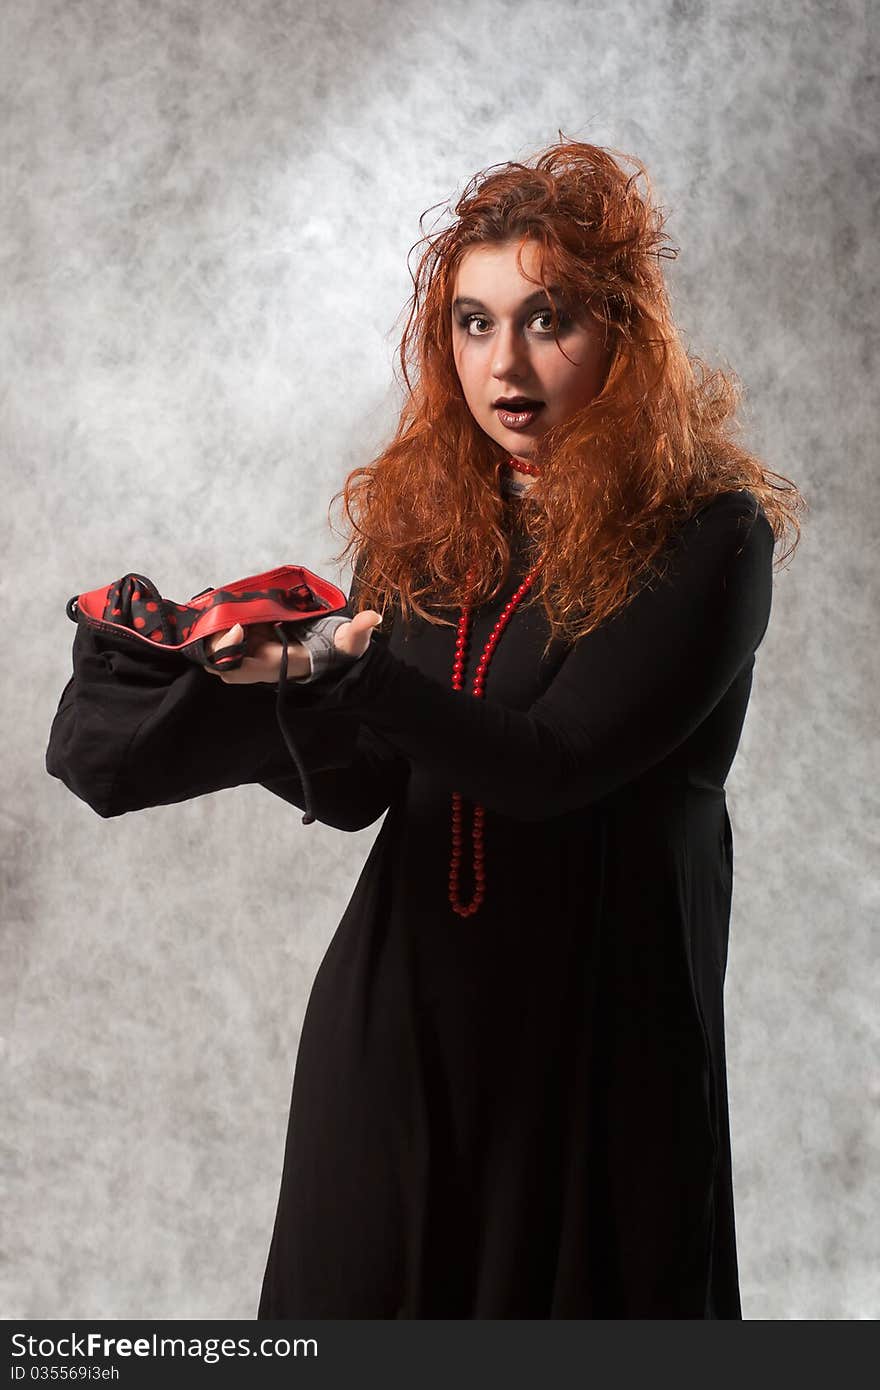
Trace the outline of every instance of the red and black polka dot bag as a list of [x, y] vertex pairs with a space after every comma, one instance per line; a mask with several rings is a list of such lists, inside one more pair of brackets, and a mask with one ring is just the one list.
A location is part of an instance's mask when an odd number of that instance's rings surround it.
[[[149, 577], [130, 572], [113, 583], [71, 597], [65, 606], [68, 618], [101, 633], [149, 647], [172, 658], [182, 657], [202, 666], [217, 669], [236, 669], [246, 654], [246, 639], [213, 653], [206, 649], [206, 638], [239, 622], [243, 628], [258, 624], [272, 624], [283, 648], [275, 716], [300, 775], [306, 799], [305, 825], [314, 821], [308, 776], [283, 716], [282, 695], [287, 682], [288, 641], [306, 640], [315, 622], [335, 614], [349, 620], [346, 597], [341, 589], [302, 566], [288, 565], [257, 575], [248, 576], [216, 589], [208, 587], [183, 604], [163, 597]], [[349, 659], [339, 653], [337, 664], [344, 665]]]

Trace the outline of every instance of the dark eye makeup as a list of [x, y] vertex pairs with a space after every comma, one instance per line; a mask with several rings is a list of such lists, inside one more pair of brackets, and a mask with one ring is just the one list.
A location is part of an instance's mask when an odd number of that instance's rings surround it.
[[[470, 324], [475, 321], [484, 323], [488, 321], [487, 315], [481, 313], [473, 312], [468, 314], [456, 314], [456, 320], [460, 327], [469, 328]], [[548, 308], [539, 310], [530, 315], [529, 322], [535, 319], [545, 318], [551, 321], [552, 329], [552, 319], [551, 310]], [[564, 312], [560, 311], [557, 316], [559, 329], [562, 330], [568, 327], [571, 321], [570, 316]], [[541, 336], [550, 336], [549, 332]], [[480, 333], [474, 336], [482, 336]]]

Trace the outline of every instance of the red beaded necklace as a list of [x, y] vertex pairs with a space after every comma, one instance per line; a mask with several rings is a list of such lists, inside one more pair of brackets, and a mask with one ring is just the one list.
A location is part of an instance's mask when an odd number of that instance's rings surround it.
[[[476, 913], [485, 895], [485, 877], [483, 832], [485, 809], [480, 803], [473, 806], [472, 839], [474, 895], [469, 905], [462, 904], [458, 898], [459, 873], [462, 856], [462, 798], [460, 793], [452, 792], [452, 847], [449, 878], [449, 900], [454, 911], [463, 918]], [[473, 686], [473, 696], [482, 698], [489, 663], [497, 643], [514, 612], [531, 587], [543, 562], [539, 560], [522, 581], [505, 606], [489, 637], [476, 669]], [[467, 661], [471, 614], [469, 607], [464, 606], [458, 623], [452, 679], [453, 690], [462, 690], [464, 668]], [[539, 477], [539, 470], [532, 464], [511, 457], [509, 467]], [[468, 572], [468, 582], [473, 577], [473, 571]]]

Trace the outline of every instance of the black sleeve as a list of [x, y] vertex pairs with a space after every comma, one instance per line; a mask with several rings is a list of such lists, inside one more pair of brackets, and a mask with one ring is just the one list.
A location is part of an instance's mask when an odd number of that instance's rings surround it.
[[[410, 771], [410, 761], [383, 738], [378, 732], [360, 723], [357, 730], [353, 751], [345, 765], [314, 772], [308, 767], [317, 820], [341, 830], [354, 831], [369, 826], [404, 794]], [[292, 768], [282, 774], [260, 779], [261, 785], [279, 797], [302, 809], [306, 805], [300, 777]]]
[[[156, 652], [78, 624], [73, 641], [73, 673], [60, 697], [45, 756], [45, 769], [104, 818], [143, 808], [173, 803], [246, 783], [259, 783], [291, 803], [303, 806], [300, 780], [276, 720], [277, 687], [269, 684], [229, 685], [182, 657]], [[284, 693], [285, 713], [311, 780], [318, 819], [344, 829], [358, 829], [376, 819], [402, 787], [409, 764], [348, 710], [297, 709], [294, 682], [288, 682]], [[298, 689], [318, 691], [321, 680]]]
[[721, 494], [685, 523], [670, 550], [664, 575], [653, 578], [617, 615], [574, 644], [546, 692], [525, 713], [454, 690], [433, 680], [374, 641], [363, 658], [325, 691], [309, 696], [304, 685], [296, 703], [352, 711], [413, 763], [429, 767], [439, 782], [470, 800], [523, 821], [537, 821], [586, 806], [638, 776], [672, 752], [699, 727], [752, 658], [769, 622], [772, 588], [773, 530], [751, 493], [743, 491]]

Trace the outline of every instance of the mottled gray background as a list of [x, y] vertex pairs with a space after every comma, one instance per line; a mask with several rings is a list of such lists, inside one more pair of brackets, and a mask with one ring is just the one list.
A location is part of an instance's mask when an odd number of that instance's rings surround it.
[[777, 575], [772, 623], [757, 659], [752, 705], [728, 791], [737, 862], [726, 1011], [743, 1307], [747, 1319], [867, 1319], [880, 1313], [876, 1251], [876, 980], [870, 977], [871, 849], [876, 843], [876, 584], [866, 558], [878, 535], [876, 428], [876, 53], [863, 4], [534, 0], [174, 2], [5, 0], [2, 97], [3, 297], [3, 941], [6, 1183], [2, 1312], [6, 1318], [253, 1318], [274, 1215], [294, 1058], [309, 986], [376, 833], [303, 827], [297, 810], [254, 785], [105, 822], [43, 770], [48, 730], [69, 671], [73, 629], [63, 610], [69, 596], [138, 569], [173, 597], [293, 560], [346, 584], [326, 510], [344, 475], [388, 438], [401, 396], [391, 372], [420, 212], [459, 193], [474, 171], [569, 136], [632, 151], [647, 161], [681, 256], [668, 270], [678, 320], [691, 350], [737, 370], [748, 388], [743, 423], [751, 446], [803, 489], [812, 508], [794, 565]]

